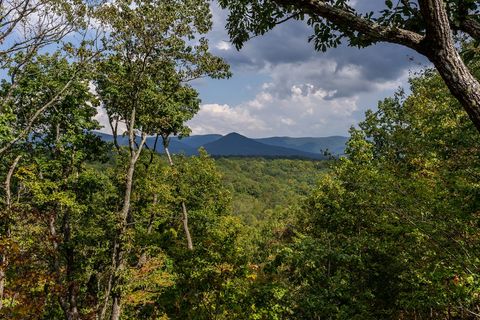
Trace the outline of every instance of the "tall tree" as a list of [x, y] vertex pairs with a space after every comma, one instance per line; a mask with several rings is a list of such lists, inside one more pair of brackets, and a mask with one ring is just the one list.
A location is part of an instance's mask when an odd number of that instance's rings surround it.
[[480, 41], [480, 6], [477, 0], [423, 0], [415, 1], [405, 0], [397, 1], [385, 0], [385, 5], [376, 12], [361, 13], [347, 0], [303, 0], [299, 1], [281, 0], [220, 0], [220, 5], [231, 10], [227, 26], [233, 43], [239, 48], [253, 35], [263, 34], [278, 24], [290, 19], [303, 20], [314, 30], [310, 40], [314, 41], [316, 50], [324, 51], [330, 47], [337, 47], [345, 38], [351, 46], [364, 47], [380, 42], [388, 42], [408, 47], [427, 57], [434, 65], [452, 93], [459, 101], [476, 127], [480, 132], [480, 83], [473, 75], [462, 59], [454, 35], [460, 32], [467, 35], [476, 41]]
[[[190, 129], [186, 126], [186, 122], [192, 118], [199, 110], [200, 103], [197, 92], [188, 85], [183, 85], [177, 75], [177, 79], [171, 79], [163, 82], [170, 85], [162, 89], [163, 94], [168, 97], [159, 102], [161, 107], [150, 111], [146, 125], [146, 129], [152, 134], [156, 134], [156, 140], [152, 152], [155, 152], [158, 138], [161, 137], [163, 147], [166, 154], [170, 166], [174, 166], [173, 158], [169, 150], [169, 145], [171, 136], [176, 136], [183, 137], [189, 135]], [[187, 246], [189, 250], [193, 250], [193, 242], [188, 222], [188, 213], [185, 201], [180, 202], [182, 213], [182, 220], [185, 234], [187, 241]], [[176, 75], [173, 69], [171, 75]]]
[[[120, 318], [122, 303], [122, 272], [126, 266], [127, 242], [127, 223], [131, 217], [130, 213], [132, 189], [134, 180], [135, 167], [143, 149], [148, 134], [158, 133], [151, 129], [150, 117], [158, 110], [169, 107], [173, 104], [181, 109], [185, 104], [194, 103], [198, 108], [198, 100], [192, 89], [182, 86], [183, 82], [205, 76], [216, 77], [224, 77], [228, 75], [228, 67], [221, 59], [211, 55], [208, 51], [208, 41], [204, 38], [197, 39], [198, 35], [206, 33], [211, 27], [211, 17], [208, 4], [205, 0], [167, 1], [148, 0], [138, 1], [121, 0], [106, 5], [99, 11], [103, 21], [111, 27], [111, 32], [107, 40], [106, 45], [108, 51], [102, 64], [102, 70], [97, 83], [98, 91], [108, 116], [115, 142], [119, 134], [119, 124], [124, 123], [128, 137], [128, 147], [123, 206], [118, 213], [117, 230], [112, 259], [112, 297], [111, 320]], [[106, 315], [107, 302], [105, 304], [100, 318]], [[182, 94], [192, 98], [184, 99]], [[139, 142], [137, 136], [141, 137]]]
[[[15, 285], [25, 274], [20, 271], [26, 261], [36, 268], [35, 272], [51, 278], [55, 285], [55, 289], [44, 286], [45, 298], [58, 302], [66, 319], [76, 319], [80, 318], [79, 280], [78, 231], [81, 227], [77, 222], [84, 212], [75, 192], [79, 176], [85, 171], [84, 162], [102, 155], [103, 151], [100, 139], [89, 132], [100, 127], [94, 119], [96, 101], [88, 86], [89, 73], [83, 72], [72, 80], [71, 74], [77, 72], [76, 66], [59, 54], [40, 56], [28, 64], [28, 77], [22, 77], [19, 85], [13, 92], [16, 121], [20, 123], [29, 119], [30, 114], [56, 94], [56, 89], [72, 81], [64, 97], [51, 109], [41, 114], [31, 129], [29, 136], [21, 139], [4, 160], [14, 157], [5, 178], [5, 201], [2, 206], [2, 243], [7, 243], [2, 248], [2, 258], [1, 275], [10, 274], [7, 284], [8, 296], [12, 301], [4, 314], [15, 313], [17, 304], [29, 304], [28, 297], [23, 295], [23, 289], [15, 289]], [[28, 258], [22, 262], [15, 258], [19, 251], [31, 252], [31, 247], [22, 240], [23, 236], [44, 245], [38, 258]], [[39, 237], [29, 235], [29, 231], [36, 228], [44, 230], [43, 235]], [[8, 257], [13, 260], [12, 266], [18, 273], [8, 269], [3, 273]], [[44, 310], [55, 310], [56, 302]], [[5, 283], [5, 277], [0, 277], [0, 284]], [[9, 87], [4, 87], [4, 92], [8, 92]], [[25, 288], [26, 293], [33, 288]], [[15, 176], [18, 170], [21, 176]]]

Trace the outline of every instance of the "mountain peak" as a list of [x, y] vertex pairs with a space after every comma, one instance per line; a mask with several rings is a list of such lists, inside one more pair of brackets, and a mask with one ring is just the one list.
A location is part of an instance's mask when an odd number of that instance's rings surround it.
[[230, 133], [229, 133], [223, 137], [239, 137], [248, 138], [236, 132], [232, 132]]
[[232, 132], [215, 141], [214, 141], [203, 146], [209, 154], [220, 156], [256, 156], [279, 157], [296, 157], [316, 159], [322, 159], [323, 155], [310, 153], [279, 146], [268, 145], [234, 132]]

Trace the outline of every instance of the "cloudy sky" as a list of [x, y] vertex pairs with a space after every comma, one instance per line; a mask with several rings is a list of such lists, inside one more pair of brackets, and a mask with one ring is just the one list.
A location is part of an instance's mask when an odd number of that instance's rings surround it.
[[[303, 21], [290, 21], [277, 27], [265, 35], [253, 39], [246, 43], [242, 50], [238, 51], [229, 44], [229, 38], [225, 29], [225, 20], [228, 13], [213, 4], [214, 27], [209, 36], [212, 50], [216, 54], [223, 57], [232, 66], [233, 78], [226, 80], [204, 80], [194, 83], [202, 99], [201, 111], [189, 124], [195, 134], [219, 133], [224, 134], [235, 131], [250, 137], [285, 136], [299, 137], [312, 136], [346, 135], [350, 126], [362, 120], [365, 110], [375, 108], [378, 101], [390, 95], [401, 86], [407, 87], [408, 75], [427, 65], [426, 60], [411, 50], [396, 45], [382, 44], [364, 49], [353, 48], [345, 46], [335, 49], [330, 49], [325, 53], [315, 51], [312, 44], [307, 41], [312, 32]], [[384, 0], [357, 0], [356, 7], [364, 11]]]

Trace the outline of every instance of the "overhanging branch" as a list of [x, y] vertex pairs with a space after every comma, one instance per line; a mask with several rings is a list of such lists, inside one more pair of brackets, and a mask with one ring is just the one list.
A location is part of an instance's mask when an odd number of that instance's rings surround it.
[[362, 33], [365, 37], [374, 42], [388, 42], [403, 45], [418, 51], [424, 38], [425, 37], [415, 32], [392, 26], [384, 26], [355, 14], [344, 9], [333, 6], [321, 0], [304, 0], [300, 1], [284, 0], [272, 0], [281, 6], [294, 6], [314, 16], [318, 16], [323, 18], [343, 29], [353, 32], [357, 32]]

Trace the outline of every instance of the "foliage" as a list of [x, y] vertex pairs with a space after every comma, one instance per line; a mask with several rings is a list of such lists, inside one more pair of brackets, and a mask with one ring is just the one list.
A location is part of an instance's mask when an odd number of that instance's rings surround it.
[[458, 104], [449, 94], [437, 74], [428, 72], [412, 80], [412, 94], [407, 97], [401, 92], [379, 104], [378, 111], [368, 113], [359, 130], [352, 129], [347, 151], [348, 158], [343, 158], [333, 172], [322, 180], [298, 214], [299, 221], [295, 236], [289, 245], [279, 249], [269, 268], [283, 280], [287, 280], [290, 289], [288, 304], [294, 306], [295, 314], [303, 318], [330, 317], [342, 319], [414, 318], [418, 317], [440, 319], [452, 317], [469, 318], [477, 311], [479, 286], [477, 253], [478, 249], [479, 197], [478, 181], [479, 175], [478, 134]]
[[[122, 319], [472, 319], [480, 313], [479, 245], [480, 205], [480, 158], [478, 132], [436, 72], [428, 70], [412, 79], [410, 94], [401, 91], [379, 103], [377, 111], [369, 111], [358, 129], [352, 129], [346, 156], [338, 161], [309, 161], [285, 159], [212, 158], [202, 149], [197, 157], [162, 156], [138, 144], [138, 136], [159, 135], [167, 148], [169, 136], [189, 134], [185, 122], [199, 110], [198, 93], [186, 81], [203, 76], [228, 77], [228, 69], [222, 60], [209, 54], [206, 39], [194, 39], [208, 31], [211, 25], [207, 2], [198, 0], [129, 2], [123, 0], [97, 8], [97, 17], [112, 28], [104, 43], [108, 51], [89, 68], [79, 68], [78, 55], [65, 51], [33, 56], [13, 81], [4, 80], [1, 85], [0, 145], [8, 150], [0, 158], [2, 188], [0, 195], [0, 317], [8, 319], [115, 319], [115, 310]], [[100, 124], [94, 119], [100, 102], [106, 110], [116, 135], [119, 121], [126, 122], [130, 145], [124, 148], [102, 142], [93, 132]], [[414, 23], [415, 12], [402, 12], [410, 2], [402, 2], [396, 7], [386, 1], [388, 9], [377, 16], [366, 17], [379, 23], [405, 27], [407, 22]], [[193, 251], [185, 247], [184, 208], [188, 208], [189, 227], [196, 243]], [[475, 47], [465, 46], [472, 70], [478, 71]], [[348, 9], [346, 2], [338, 0], [331, 5]], [[460, 2], [451, 1], [454, 15]], [[96, 94], [89, 86], [97, 84]], [[267, 6], [261, 10], [277, 10]]]

